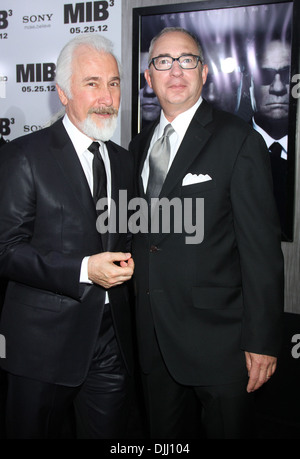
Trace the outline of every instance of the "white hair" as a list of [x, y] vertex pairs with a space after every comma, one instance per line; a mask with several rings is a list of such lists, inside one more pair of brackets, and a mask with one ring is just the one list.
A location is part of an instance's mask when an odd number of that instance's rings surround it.
[[114, 54], [113, 49], [113, 43], [105, 37], [94, 33], [77, 36], [68, 42], [61, 51], [57, 61], [56, 72], [56, 82], [58, 85], [64, 92], [68, 98], [71, 98], [71, 87], [72, 65], [74, 51], [84, 45], [103, 53], [111, 54], [116, 60], [120, 74], [121, 76], [121, 64]]

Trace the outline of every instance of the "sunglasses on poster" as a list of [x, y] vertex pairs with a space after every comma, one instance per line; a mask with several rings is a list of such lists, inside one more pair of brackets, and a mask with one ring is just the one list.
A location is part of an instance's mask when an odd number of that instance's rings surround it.
[[287, 66], [280, 69], [264, 68], [260, 69], [261, 84], [264, 85], [270, 85], [274, 82], [276, 75], [279, 75], [280, 77], [281, 82], [285, 85], [289, 84], [290, 82], [290, 68], [291, 67]]

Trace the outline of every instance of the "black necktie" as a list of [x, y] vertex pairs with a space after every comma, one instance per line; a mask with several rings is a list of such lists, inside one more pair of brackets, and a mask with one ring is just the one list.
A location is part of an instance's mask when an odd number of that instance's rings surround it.
[[273, 181], [273, 186], [274, 194], [278, 210], [282, 228], [284, 233], [285, 230], [287, 219], [288, 198], [287, 193], [288, 188], [287, 187], [288, 170], [287, 169], [288, 161], [280, 156], [283, 150], [282, 146], [278, 142], [274, 142], [269, 148], [270, 152], [270, 159], [272, 171]]
[[169, 136], [174, 132], [175, 132], [171, 124], [168, 124], [165, 128], [163, 136], [158, 139], [154, 144], [151, 150], [149, 158], [149, 177], [146, 194], [149, 201], [153, 198], [159, 197], [160, 192], [166, 176], [169, 162], [170, 154], [170, 143]]
[[[99, 199], [103, 198], [107, 198], [107, 179], [105, 167], [102, 157], [99, 150], [100, 146], [98, 142], [93, 142], [88, 149], [94, 155], [93, 162], [93, 198], [96, 206]], [[105, 249], [107, 245], [107, 232], [102, 231], [98, 229], [101, 235], [102, 242]], [[106, 211], [106, 207], [102, 210], [96, 210], [98, 216], [99, 218], [100, 214]]]
[[277, 158], [277, 159], [281, 158], [282, 148], [281, 144], [277, 142], [274, 142], [270, 147], [269, 149], [272, 157]]
[[94, 155], [93, 162], [93, 197], [95, 204], [102, 198], [107, 197], [107, 181], [106, 172], [103, 160], [101, 155], [99, 151], [100, 146], [98, 142], [93, 142], [88, 149]]

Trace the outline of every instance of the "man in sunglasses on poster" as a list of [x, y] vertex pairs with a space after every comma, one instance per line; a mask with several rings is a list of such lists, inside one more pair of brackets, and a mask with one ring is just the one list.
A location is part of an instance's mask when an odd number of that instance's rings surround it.
[[285, 234], [287, 199], [287, 166], [289, 103], [290, 91], [290, 70], [291, 52], [289, 43], [277, 40], [273, 40], [268, 43], [260, 56], [258, 56], [258, 67], [252, 78], [253, 82], [252, 104], [255, 111], [253, 119], [253, 126], [263, 137], [269, 149], [274, 183], [274, 192], [280, 218], [283, 236]]

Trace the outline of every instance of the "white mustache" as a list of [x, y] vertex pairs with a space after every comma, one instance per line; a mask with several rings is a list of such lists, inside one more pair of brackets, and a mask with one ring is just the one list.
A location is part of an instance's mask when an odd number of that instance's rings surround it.
[[109, 107], [105, 108], [100, 108], [90, 109], [88, 112], [88, 114], [92, 114], [94, 113], [102, 115], [109, 115], [118, 116], [118, 110], [112, 107]]

